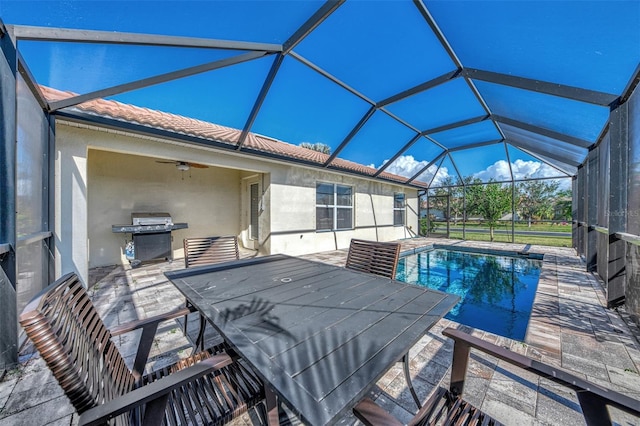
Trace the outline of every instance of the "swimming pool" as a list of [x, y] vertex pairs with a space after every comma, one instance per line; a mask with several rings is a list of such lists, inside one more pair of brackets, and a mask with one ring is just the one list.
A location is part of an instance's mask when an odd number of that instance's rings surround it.
[[439, 249], [434, 249], [400, 258], [398, 266], [397, 279], [403, 281], [459, 295], [462, 299], [445, 317], [454, 321], [503, 336], [518, 340], [524, 340], [532, 306], [538, 283], [542, 262], [539, 260], [514, 256], [495, 255]]

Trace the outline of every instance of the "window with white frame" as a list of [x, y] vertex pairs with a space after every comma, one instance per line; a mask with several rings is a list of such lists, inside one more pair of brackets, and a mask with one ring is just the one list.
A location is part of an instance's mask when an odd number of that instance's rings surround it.
[[393, 220], [394, 226], [401, 226], [405, 224], [405, 193], [394, 193]]
[[316, 231], [344, 230], [353, 229], [353, 187], [328, 183], [317, 183], [316, 188]]

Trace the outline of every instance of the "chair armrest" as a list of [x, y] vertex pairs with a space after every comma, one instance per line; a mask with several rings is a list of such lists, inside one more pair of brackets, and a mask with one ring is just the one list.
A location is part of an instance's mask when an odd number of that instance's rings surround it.
[[219, 354], [197, 363], [186, 369], [180, 370], [170, 375], [125, 394], [106, 403], [90, 409], [79, 416], [79, 425], [99, 425], [104, 424], [109, 420], [119, 415], [127, 412], [137, 407], [151, 402], [168, 394], [174, 389], [187, 384], [207, 374], [224, 367], [232, 363], [232, 359], [226, 354]]
[[[587, 423], [595, 416], [604, 415], [607, 409], [602, 410], [604, 405], [611, 405], [640, 417], [640, 401], [634, 399], [615, 391], [594, 384], [553, 366], [540, 362], [483, 340], [464, 332], [451, 328], [446, 328], [442, 334], [455, 340], [454, 351], [454, 357], [451, 376], [451, 391], [456, 394], [461, 394], [464, 383], [464, 376], [466, 372], [466, 360], [464, 354], [468, 358], [469, 349], [473, 348], [560, 384], [572, 389], [576, 392]], [[455, 359], [458, 352], [462, 355], [459, 359]]]
[[179, 318], [190, 313], [195, 312], [195, 308], [191, 307], [189, 308], [185, 307], [180, 309], [139, 320], [132, 321], [115, 327], [109, 330], [113, 336], [117, 336], [123, 334], [142, 328], [151, 324], [158, 323], [168, 320]]
[[142, 376], [153, 342], [159, 323], [184, 316], [195, 310], [193, 307], [189, 308], [186, 307], [181, 309], [139, 320], [134, 321], [115, 327], [110, 330], [112, 336], [116, 336], [142, 328], [142, 333], [133, 366], [132, 373], [137, 380]]
[[401, 426], [403, 424], [369, 398], [365, 396], [353, 409], [354, 414], [363, 424], [370, 426], [378, 425], [385, 426]]

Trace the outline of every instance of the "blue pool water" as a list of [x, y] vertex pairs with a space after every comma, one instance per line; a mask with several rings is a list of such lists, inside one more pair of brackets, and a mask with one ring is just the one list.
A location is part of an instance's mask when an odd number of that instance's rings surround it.
[[403, 281], [455, 294], [461, 297], [461, 301], [445, 317], [463, 324], [517, 340], [524, 340], [525, 335], [538, 283], [542, 261], [520, 257], [501, 256], [436, 249], [401, 258], [398, 265], [397, 279]]

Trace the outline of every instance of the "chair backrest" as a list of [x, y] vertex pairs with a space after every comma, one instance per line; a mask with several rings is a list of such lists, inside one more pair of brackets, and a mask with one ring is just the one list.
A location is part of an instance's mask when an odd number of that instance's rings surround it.
[[19, 322], [54, 375], [79, 414], [93, 407], [109, 401], [130, 391], [135, 387], [135, 380], [115, 345], [111, 340], [111, 334], [104, 324], [97, 312], [80, 280], [73, 272], [60, 278], [32, 299], [20, 315]]
[[397, 265], [400, 253], [400, 243], [368, 241], [366, 240], [352, 239], [350, 245], [346, 265], [347, 268], [369, 273], [389, 278], [394, 279], [396, 274]]
[[184, 245], [185, 267], [188, 268], [194, 266], [220, 263], [239, 259], [238, 241], [236, 236], [220, 236], [218, 237], [192, 238], [184, 239]]

